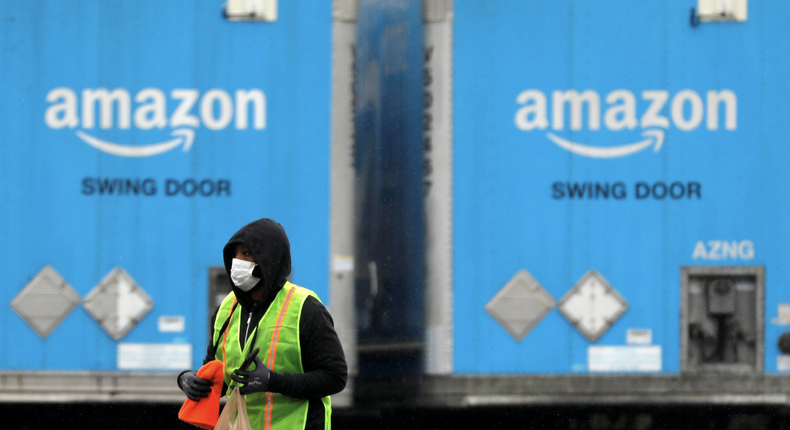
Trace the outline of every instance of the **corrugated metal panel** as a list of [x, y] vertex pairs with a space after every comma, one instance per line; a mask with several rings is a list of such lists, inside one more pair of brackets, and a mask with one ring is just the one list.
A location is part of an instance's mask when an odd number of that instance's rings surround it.
[[[455, 371], [459, 373], [571, 373], [588, 371], [588, 347], [625, 345], [628, 328], [651, 329], [653, 345], [661, 346], [662, 373], [680, 372], [680, 266], [764, 266], [766, 274], [765, 319], [775, 317], [778, 304], [790, 301], [782, 280], [788, 276], [786, 232], [790, 229], [787, 164], [790, 159], [786, 135], [789, 46], [778, 42], [787, 32], [788, 10], [775, 1], [750, 4], [747, 22], [689, 24], [689, 8], [666, 2], [640, 3], [621, 1], [604, 4], [583, 1], [525, 2], [455, 2], [455, 250]], [[526, 269], [555, 297], [562, 297], [590, 269], [602, 273], [628, 303], [628, 310], [595, 342], [588, 341], [559, 312], [551, 312], [519, 343], [485, 312], [486, 303], [520, 267]], [[784, 327], [765, 321], [765, 372], [777, 372], [778, 352], [774, 345]]]
[[[0, 41], [4, 52], [0, 69], [0, 203], [1, 272], [6, 276], [0, 300], [7, 304], [43, 266], [49, 263], [83, 297], [114, 267], [124, 268], [144, 288], [156, 305], [121, 341], [154, 344], [193, 343], [193, 363], [200, 364], [205, 346], [209, 266], [222, 265], [221, 249], [230, 236], [245, 223], [265, 216], [279, 221], [289, 234], [293, 255], [293, 280], [327, 299], [328, 210], [331, 1], [280, 1], [277, 22], [230, 22], [222, 17], [222, 1], [90, 1], [75, 3], [13, 2], [0, 5], [3, 25]], [[45, 339], [41, 339], [18, 316], [4, 312], [0, 323], [2, 345], [26, 345], [0, 351], [0, 369], [115, 370], [117, 343], [82, 309], [76, 309]], [[157, 319], [161, 315], [185, 316], [186, 330], [182, 333], [158, 332]], [[158, 155], [137, 156], [147, 151]]]

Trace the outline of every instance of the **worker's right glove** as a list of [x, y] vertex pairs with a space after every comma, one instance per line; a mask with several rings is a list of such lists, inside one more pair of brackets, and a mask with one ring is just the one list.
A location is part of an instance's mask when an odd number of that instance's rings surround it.
[[211, 386], [213, 385], [213, 381], [204, 379], [197, 377], [196, 371], [189, 371], [184, 373], [179, 377], [178, 382], [179, 387], [186, 395], [190, 399], [194, 401], [199, 401], [200, 398], [207, 397], [211, 391]]
[[[235, 370], [230, 379], [242, 384], [238, 392], [243, 395], [254, 393], [267, 391], [269, 380], [272, 372], [265, 366], [257, 355], [261, 348], [256, 348], [248, 355], [240, 368]], [[246, 370], [253, 363], [255, 364], [255, 370]]]

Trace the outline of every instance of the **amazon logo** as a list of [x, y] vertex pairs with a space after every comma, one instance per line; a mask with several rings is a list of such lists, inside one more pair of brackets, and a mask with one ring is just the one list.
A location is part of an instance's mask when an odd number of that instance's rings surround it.
[[[45, 99], [49, 103], [44, 116], [46, 125], [52, 129], [75, 129], [75, 135], [85, 143], [104, 152], [123, 157], [145, 157], [160, 154], [181, 147], [184, 152], [189, 151], [194, 141], [195, 130], [202, 126], [214, 131], [222, 130], [232, 125], [237, 130], [253, 129], [262, 130], [266, 128], [266, 96], [260, 89], [236, 90], [233, 96], [221, 89], [212, 89], [202, 94], [196, 89], [174, 89], [168, 94], [157, 88], [144, 88], [132, 97], [127, 89], [87, 88], [78, 93], [67, 86], [51, 89]], [[172, 138], [165, 141], [133, 145], [103, 140], [96, 136], [97, 117], [98, 128], [106, 130], [116, 127], [122, 130], [133, 128], [141, 130], [161, 129], [170, 128]]]
[[[646, 90], [641, 92], [640, 106], [646, 106], [641, 111], [637, 110], [637, 97], [633, 92], [623, 89], [614, 90], [604, 97], [603, 115], [600, 94], [592, 89], [579, 92], [575, 90], [553, 91], [551, 95], [551, 110], [549, 111], [548, 97], [541, 90], [529, 89], [518, 94], [515, 101], [520, 106], [515, 113], [514, 122], [517, 129], [528, 132], [535, 130], [545, 131], [547, 140], [568, 151], [582, 156], [594, 158], [616, 158], [634, 154], [652, 146], [655, 153], [661, 149], [666, 131], [672, 126], [681, 131], [691, 131], [703, 126], [712, 131], [719, 130], [721, 121], [725, 130], [732, 131], [737, 129], [737, 96], [729, 89], [707, 91], [705, 99], [696, 91], [689, 89], [682, 90], [672, 95], [667, 90]], [[563, 131], [568, 124], [571, 130], [581, 130], [585, 128], [585, 117], [587, 130], [596, 131], [603, 127], [609, 131], [641, 130], [641, 138], [634, 142], [624, 142], [618, 145], [600, 146], [578, 143], [558, 136], [554, 131]], [[565, 120], [569, 112], [569, 121]]]

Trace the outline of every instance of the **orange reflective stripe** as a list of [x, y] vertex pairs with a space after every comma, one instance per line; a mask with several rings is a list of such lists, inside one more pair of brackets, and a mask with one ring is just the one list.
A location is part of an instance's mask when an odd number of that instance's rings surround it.
[[265, 426], [265, 430], [271, 430], [271, 411], [273, 408], [273, 394], [270, 392], [266, 392], [267, 404], [265, 410], [265, 420], [264, 422]]
[[[272, 340], [270, 346], [270, 350], [267, 365], [268, 369], [273, 371], [275, 362], [277, 346], [282, 322], [286, 313], [296, 288], [294, 287], [289, 291], [280, 311], [275, 328], [272, 334]], [[271, 429], [271, 418], [273, 406], [273, 394], [267, 391], [266, 395], [267, 403], [265, 409], [265, 417], [264, 421], [265, 429], [267, 430]]]
[[[231, 323], [228, 323], [225, 331], [222, 346], [223, 360], [223, 368], [225, 373], [228, 377], [232, 377], [228, 371], [227, 364], [226, 351], [225, 347]], [[228, 316], [228, 320], [232, 316], [232, 312], [233, 312], [236, 301], [236, 297], [234, 297], [230, 307], [230, 310]]]
[[289, 292], [284, 302], [277, 321], [275, 331], [273, 332], [272, 341], [270, 349], [270, 353], [268, 363], [270, 369], [274, 369], [273, 368], [275, 364], [277, 344], [278, 344], [280, 331], [282, 322], [289, 306], [291, 300], [296, 288], [292, 288]]

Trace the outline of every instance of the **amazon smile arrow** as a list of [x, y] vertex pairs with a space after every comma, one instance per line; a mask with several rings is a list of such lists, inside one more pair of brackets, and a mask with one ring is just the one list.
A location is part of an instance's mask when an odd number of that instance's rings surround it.
[[564, 149], [576, 154], [593, 158], [615, 158], [630, 155], [640, 151], [648, 147], [655, 142], [654, 152], [658, 152], [663, 143], [664, 137], [664, 131], [659, 129], [651, 129], [643, 132], [642, 135], [646, 139], [633, 143], [619, 146], [609, 147], [601, 147], [586, 145], [566, 140], [559, 137], [548, 131], [546, 136], [553, 142]]
[[175, 129], [171, 134], [176, 138], [163, 142], [138, 146], [126, 145], [109, 142], [102, 140], [87, 134], [80, 130], [75, 133], [78, 137], [90, 145], [104, 152], [123, 157], [145, 157], [160, 154], [175, 148], [183, 143], [182, 151], [186, 152], [190, 149], [194, 140], [195, 130], [187, 128]]

